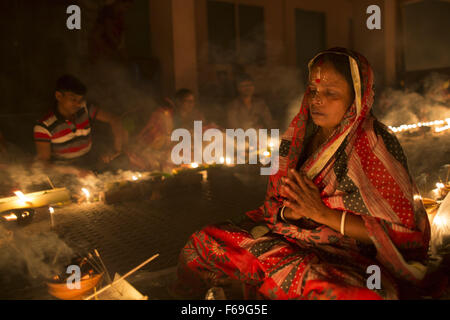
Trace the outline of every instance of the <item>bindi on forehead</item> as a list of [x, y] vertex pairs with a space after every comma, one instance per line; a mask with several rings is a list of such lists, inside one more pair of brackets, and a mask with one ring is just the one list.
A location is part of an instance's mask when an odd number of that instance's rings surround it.
[[320, 67], [316, 67], [314, 70], [314, 73], [312, 74], [312, 78], [316, 83], [320, 83], [321, 81], [321, 75], [322, 77], [321, 69]]
[[322, 67], [324, 64], [324, 60], [323, 58], [319, 58], [317, 62], [316, 62], [313, 70], [312, 78], [314, 81], [314, 82], [318, 84], [325, 80], [323, 77], [323, 72]]
[[310, 84], [330, 86], [342, 86], [345, 81], [345, 79], [341, 76], [333, 69], [329, 68], [329, 67], [325, 65], [322, 67], [315, 66], [310, 75], [310, 76], [309, 80]]

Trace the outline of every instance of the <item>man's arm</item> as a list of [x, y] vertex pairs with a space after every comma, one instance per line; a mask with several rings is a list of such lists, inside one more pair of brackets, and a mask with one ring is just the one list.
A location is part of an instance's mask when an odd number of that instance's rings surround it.
[[49, 162], [51, 159], [51, 146], [50, 142], [36, 141], [35, 142], [36, 150], [37, 154], [36, 156], [36, 160], [44, 162]]
[[110, 113], [100, 109], [98, 109], [96, 117], [98, 120], [109, 124], [111, 127], [114, 139], [114, 148], [115, 153], [120, 153], [123, 151], [123, 147], [127, 144], [128, 136], [127, 132], [123, 128], [120, 118]]

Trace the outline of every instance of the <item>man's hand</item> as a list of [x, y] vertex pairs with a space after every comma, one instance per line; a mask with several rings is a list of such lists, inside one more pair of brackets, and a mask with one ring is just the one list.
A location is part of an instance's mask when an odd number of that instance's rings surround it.
[[[111, 126], [112, 131], [114, 139], [114, 150], [123, 150], [127, 144], [128, 140], [128, 132], [123, 128], [122, 123], [120, 118], [112, 114], [101, 109], [97, 110], [97, 120], [107, 123]], [[110, 163], [113, 160], [109, 160]], [[105, 160], [108, 160], [106, 157]]]
[[102, 162], [106, 164], [110, 163], [112, 161], [122, 154], [122, 152], [117, 152], [113, 153], [109, 153], [105, 154], [101, 157]]
[[281, 178], [284, 184], [281, 188], [280, 194], [288, 200], [284, 200], [284, 205], [289, 209], [285, 211], [285, 218], [293, 220], [298, 220], [304, 216], [313, 220], [321, 220], [324, 213], [328, 209], [322, 201], [321, 199], [319, 190], [315, 184], [308, 178], [292, 169], [288, 173], [287, 177]]

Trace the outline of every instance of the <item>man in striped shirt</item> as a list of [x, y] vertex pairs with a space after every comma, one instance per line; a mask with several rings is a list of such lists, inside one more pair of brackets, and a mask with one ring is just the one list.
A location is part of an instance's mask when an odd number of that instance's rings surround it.
[[[108, 163], [122, 152], [122, 148], [126, 138], [126, 133], [117, 117], [92, 105], [86, 104], [85, 95], [87, 90], [84, 84], [76, 78], [70, 75], [64, 75], [58, 79], [55, 92], [56, 104], [54, 108], [42, 119], [34, 126], [34, 137], [37, 153], [37, 159], [41, 161], [47, 162], [71, 164], [79, 164], [80, 160], [86, 159], [88, 154], [92, 147], [91, 125], [92, 121], [97, 120], [110, 124], [114, 138], [114, 150], [103, 156], [102, 159], [104, 163]], [[75, 171], [69, 172], [80, 174], [80, 169]], [[65, 170], [66, 173], [71, 170]]]

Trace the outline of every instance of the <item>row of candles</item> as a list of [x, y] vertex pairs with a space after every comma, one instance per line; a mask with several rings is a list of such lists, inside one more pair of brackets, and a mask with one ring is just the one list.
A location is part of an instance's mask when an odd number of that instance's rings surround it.
[[[271, 156], [271, 151], [276, 147], [274, 146], [279, 144], [279, 141], [271, 138], [268, 144], [268, 149], [263, 151], [259, 151], [263, 156], [267, 158]], [[219, 164], [232, 165], [233, 163], [231, 158], [229, 157], [225, 157], [221, 156], [219, 159]], [[195, 169], [199, 167], [199, 165], [197, 162], [193, 162], [190, 166]], [[250, 146], [249, 151], [251, 152], [255, 152], [255, 148]]]
[[[431, 127], [435, 126], [435, 132], [442, 132], [447, 130], [450, 129], [450, 118], [446, 118], [445, 120], [438, 120], [427, 122], [421, 122], [413, 124], [404, 124], [397, 127], [389, 126], [389, 127], [394, 133], [406, 131], [419, 128], [422, 127]], [[441, 127], [436, 127], [439, 126]]]

